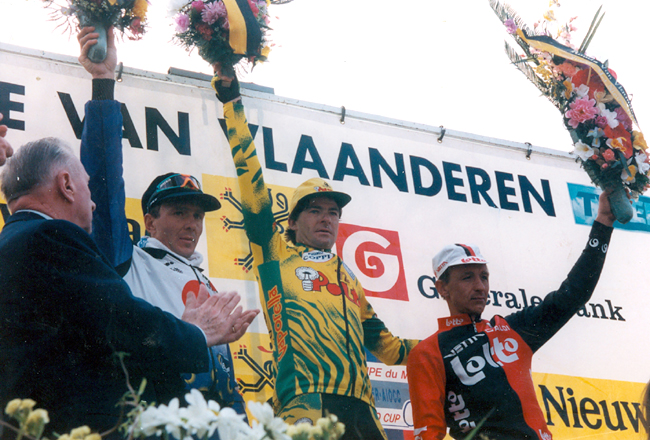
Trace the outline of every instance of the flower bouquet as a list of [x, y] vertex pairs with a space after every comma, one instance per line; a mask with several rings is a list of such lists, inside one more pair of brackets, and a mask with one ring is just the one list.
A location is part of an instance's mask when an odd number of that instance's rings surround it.
[[267, 35], [269, 19], [268, 6], [270, 2], [265, 0], [171, 0], [169, 9], [174, 16], [176, 27], [176, 40], [189, 51], [197, 47], [200, 56], [212, 65], [220, 62], [224, 74], [228, 76], [234, 76], [234, 66], [245, 58], [253, 63], [266, 60], [269, 50], [267, 43]]
[[94, 26], [95, 32], [99, 33], [98, 41], [90, 50], [88, 54], [89, 59], [96, 63], [103, 61], [107, 54], [106, 28], [113, 26], [123, 33], [127, 33], [130, 39], [140, 39], [145, 30], [145, 21], [148, 4], [148, 0], [43, 0], [46, 7], [53, 10], [52, 14], [55, 19], [63, 19], [70, 29], [77, 28], [70, 23], [75, 17], [79, 27]]
[[[248, 405], [249, 412], [255, 419], [251, 427], [243, 420], [244, 416], [236, 413], [232, 408], [222, 408], [212, 400], [206, 401], [200, 391], [194, 389], [184, 397], [188, 405], [182, 408], [178, 398], [173, 398], [168, 405], [147, 404], [133, 394], [129, 398], [135, 397], [128, 406], [134, 407], [127, 415], [127, 420], [119, 427], [127, 440], [142, 438], [162, 437], [167, 440], [204, 440], [212, 438], [216, 431], [222, 440], [337, 440], [341, 438], [346, 428], [332, 415], [319, 419], [314, 427], [306, 423], [288, 426], [282, 419], [275, 417], [270, 404], [250, 401]], [[47, 411], [43, 409], [34, 409], [36, 402], [30, 399], [15, 399], [6, 404], [5, 413], [18, 422], [18, 428], [0, 419], [0, 425], [15, 433], [17, 439], [41, 440], [45, 427], [50, 421]], [[110, 432], [100, 434], [92, 432], [88, 425], [73, 429], [70, 433], [59, 436], [58, 440], [99, 440]]]
[[[509, 6], [500, 4], [497, 0], [490, 0], [490, 5], [524, 53], [519, 53], [506, 42], [506, 51], [513, 64], [559, 109], [574, 144], [574, 154], [580, 158], [582, 166], [588, 174], [593, 183], [605, 190], [612, 190], [609, 198], [613, 213], [620, 223], [627, 223], [634, 215], [627, 193], [636, 198], [648, 188], [650, 180], [649, 175], [650, 165], [647, 153], [647, 145], [640, 131], [629, 99], [623, 87], [617, 82], [616, 75], [606, 64], [584, 54], [602, 18], [599, 8], [582, 43], [577, 50], [571, 45], [570, 34], [575, 28], [571, 21], [557, 30], [556, 38], [564, 40], [565, 44], [560, 43], [550, 35], [549, 24], [556, 19], [552, 9], [544, 15], [544, 21], [536, 23], [533, 29], [529, 28]], [[552, 0], [551, 6], [558, 3]]]

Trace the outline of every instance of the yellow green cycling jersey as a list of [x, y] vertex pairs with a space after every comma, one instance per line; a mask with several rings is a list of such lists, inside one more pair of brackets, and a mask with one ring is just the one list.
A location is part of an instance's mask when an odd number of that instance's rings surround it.
[[260, 286], [260, 295], [262, 307], [274, 349], [275, 390], [274, 405], [279, 411], [294, 397], [307, 393], [324, 393], [356, 397], [374, 406], [367, 369], [364, 346], [385, 364], [406, 364], [407, 355], [418, 341], [400, 339], [389, 332], [368, 303], [359, 280], [338, 256], [326, 250], [318, 250], [300, 244], [293, 246], [285, 242], [273, 217], [271, 202], [241, 101], [224, 104], [224, 111], [228, 137], [241, 191], [241, 200], [245, 229], [251, 245], [256, 273]]

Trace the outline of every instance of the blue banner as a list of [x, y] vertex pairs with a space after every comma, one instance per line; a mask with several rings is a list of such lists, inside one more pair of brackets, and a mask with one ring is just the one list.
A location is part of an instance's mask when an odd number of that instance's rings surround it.
[[[567, 183], [575, 222], [576, 224], [585, 225], [591, 225], [596, 218], [598, 207], [598, 198], [602, 191], [601, 189], [595, 187], [582, 185], [571, 183]], [[614, 223], [614, 228], [635, 231], [650, 232], [650, 197], [640, 196], [637, 201], [632, 201], [634, 210], [634, 216], [630, 222], [624, 225], [617, 222]]]

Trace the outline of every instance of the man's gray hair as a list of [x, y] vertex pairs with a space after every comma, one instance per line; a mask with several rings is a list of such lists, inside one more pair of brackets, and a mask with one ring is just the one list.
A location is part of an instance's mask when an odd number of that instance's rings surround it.
[[30, 193], [41, 185], [50, 181], [59, 169], [73, 164], [74, 155], [69, 145], [59, 138], [47, 137], [26, 144], [17, 149], [14, 155], [8, 159], [0, 178], [0, 182], [5, 199], [8, 203]]

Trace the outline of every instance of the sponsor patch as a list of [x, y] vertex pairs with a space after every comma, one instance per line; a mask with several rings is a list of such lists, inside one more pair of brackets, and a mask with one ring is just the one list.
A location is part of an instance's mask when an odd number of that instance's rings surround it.
[[486, 263], [486, 260], [483, 259], [478, 257], [470, 256], [472, 257], [469, 257], [461, 259], [461, 261], [463, 264], [472, 263]]
[[330, 260], [334, 257], [334, 254], [327, 252], [316, 250], [303, 253], [302, 256], [303, 261], [320, 262], [326, 262]]
[[342, 265], [344, 268], [346, 270], [353, 281], [356, 280], [356, 277], [353, 271], [347, 266], [345, 262], [341, 260]]

